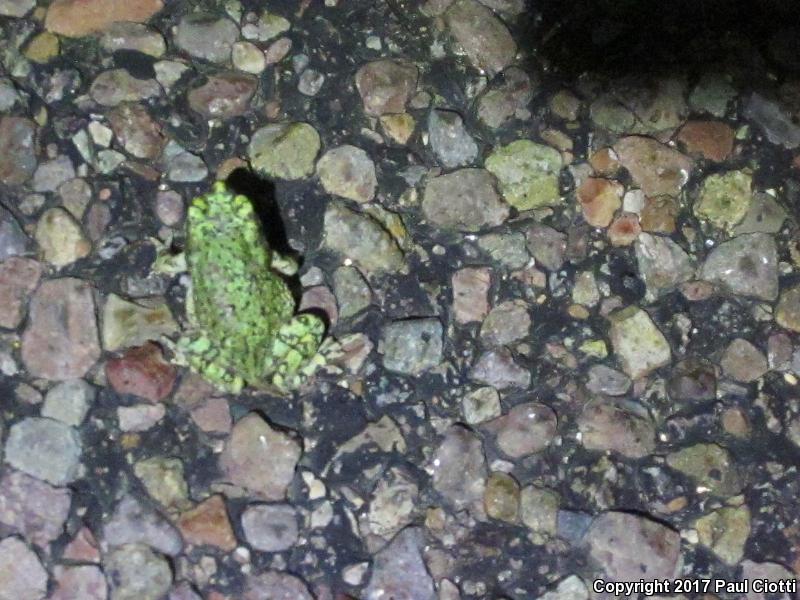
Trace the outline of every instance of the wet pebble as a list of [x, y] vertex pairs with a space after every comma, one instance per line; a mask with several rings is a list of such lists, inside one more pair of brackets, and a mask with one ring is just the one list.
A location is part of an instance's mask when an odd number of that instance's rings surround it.
[[597, 399], [587, 403], [578, 419], [578, 426], [582, 443], [588, 450], [610, 451], [617, 452], [628, 458], [642, 458], [652, 453], [655, 448], [655, 427], [641, 406], [637, 411], [630, 410], [624, 403], [617, 403], [604, 399]]
[[634, 379], [644, 376], [656, 369], [669, 364], [671, 357], [671, 352], [669, 344], [664, 336], [646, 312], [634, 306], [611, 313], [609, 318], [611, 322], [609, 336], [615, 352], [625, 373]]
[[92, 247], [91, 243], [86, 237], [79, 223], [65, 210], [61, 208], [51, 208], [42, 214], [37, 224], [35, 238], [41, 249], [44, 259], [50, 264], [58, 268], [66, 266], [89, 255]]
[[692, 161], [682, 154], [670, 147], [650, 138], [635, 136], [628, 136], [620, 139], [614, 146], [620, 162], [630, 173], [634, 181], [644, 192], [648, 196], [677, 196], [689, 178], [692, 170]]
[[707, 444], [701, 443], [678, 450], [667, 455], [666, 460], [669, 466], [696, 480], [698, 484], [714, 494], [721, 496], [732, 496], [740, 492], [743, 484], [742, 478], [738, 471], [738, 467], [728, 450], [716, 444]]
[[250, 102], [256, 91], [258, 83], [256, 79], [250, 75], [236, 72], [223, 72], [206, 78], [205, 82], [189, 91], [187, 97], [190, 108], [208, 119], [228, 119], [245, 114], [250, 108]]
[[518, 300], [511, 300], [499, 304], [492, 309], [483, 321], [480, 332], [481, 340], [489, 346], [500, 346], [507, 345], [527, 337], [532, 322], [525, 302]]
[[623, 373], [602, 364], [598, 364], [589, 368], [588, 373], [587, 389], [592, 392], [614, 396], [625, 395], [630, 388], [632, 383], [629, 377]]
[[518, 482], [508, 474], [500, 472], [493, 472], [488, 477], [484, 494], [484, 505], [487, 517], [512, 523], [516, 522], [518, 518], [520, 499], [520, 488]]
[[153, 509], [131, 496], [124, 496], [117, 504], [112, 513], [107, 516], [103, 528], [103, 540], [110, 546], [135, 545], [145, 545], [167, 555], [174, 556], [182, 551], [183, 541], [179, 532], [170, 522]]
[[471, 431], [463, 427], [457, 425], [448, 429], [444, 438], [434, 453], [430, 462], [434, 489], [458, 510], [467, 508], [474, 511], [478, 507], [482, 508], [487, 470], [481, 439]]
[[80, 437], [76, 430], [66, 424], [47, 418], [29, 417], [10, 426], [5, 446], [5, 459], [8, 464], [23, 472], [57, 486], [63, 486], [76, 480], [79, 476], [81, 464], [82, 445]]
[[762, 352], [747, 340], [738, 338], [731, 342], [725, 350], [720, 363], [725, 375], [739, 382], [748, 383], [756, 380], [766, 373], [769, 367], [766, 358]]
[[369, 202], [373, 199], [377, 185], [374, 163], [363, 149], [350, 145], [343, 145], [331, 149], [324, 154], [317, 163], [316, 168], [317, 174], [323, 187], [327, 193], [343, 197], [361, 203]]
[[449, 31], [455, 41], [462, 49], [474, 67], [487, 71], [491, 75], [498, 73], [511, 63], [517, 50], [516, 44], [503, 22], [488, 8], [475, 0], [456, 0], [443, 15]]
[[513, 356], [507, 348], [500, 348], [483, 353], [471, 370], [470, 376], [473, 380], [499, 389], [514, 388], [526, 388], [530, 385], [531, 375], [529, 371], [516, 363]]
[[76, 427], [82, 423], [92, 404], [96, 395], [94, 388], [81, 378], [57, 383], [47, 392], [41, 412], [42, 416], [57, 420], [71, 426]]
[[257, 550], [268, 552], [279, 552], [290, 549], [297, 541], [298, 537], [297, 516], [295, 510], [291, 505], [283, 504], [268, 505], [264, 504], [250, 505], [242, 514], [242, 529], [248, 543]]
[[103, 31], [114, 23], [121, 22], [143, 23], [156, 13], [162, 9], [164, 5], [162, 0], [56, 0], [49, 5], [44, 24], [48, 31], [69, 37], [82, 37], [92, 33]]
[[31, 294], [38, 284], [41, 275], [42, 265], [33, 259], [18, 257], [12, 257], [0, 263], [0, 327], [14, 329], [21, 323], [26, 313], [28, 299]]
[[485, 160], [485, 168], [499, 179], [503, 196], [511, 205], [520, 210], [525, 210], [556, 205], [562, 202], [559, 189], [559, 174], [563, 164], [561, 154], [553, 148], [524, 139], [520, 139], [506, 145], [495, 148]]
[[779, 292], [777, 258], [777, 251], [774, 239], [770, 234], [754, 233], [741, 235], [720, 244], [712, 250], [701, 267], [700, 276], [705, 280], [722, 286], [734, 294], [752, 297], [768, 301], [775, 300]]
[[134, 102], [156, 97], [161, 94], [161, 87], [155, 79], [139, 79], [132, 76], [126, 69], [112, 69], [99, 74], [92, 83], [89, 92], [92, 98], [101, 105], [109, 107], [115, 107], [125, 102]]
[[416, 600], [436, 600], [436, 594], [434, 590], [433, 581], [426, 568], [422, 556], [422, 550], [424, 543], [423, 533], [420, 529], [411, 527], [404, 530], [395, 537], [390, 544], [375, 555], [371, 577], [363, 595], [364, 600], [379, 600], [383, 598], [412, 598]]
[[552, 442], [555, 437], [557, 429], [557, 418], [555, 412], [549, 407], [543, 404], [534, 402], [527, 402], [515, 406], [505, 414], [485, 424], [485, 429], [495, 435], [497, 445], [507, 456], [517, 459], [542, 451]]
[[64, 525], [69, 515], [72, 493], [68, 488], [54, 487], [22, 472], [7, 469], [0, 481], [0, 530], [9, 533], [20, 533], [26, 540], [46, 550], [48, 545], [62, 534]]
[[178, 373], [174, 366], [165, 361], [162, 351], [156, 344], [149, 342], [141, 346], [134, 347], [126, 351], [121, 357], [112, 359], [107, 362], [105, 371], [110, 385], [117, 393], [134, 395], [148, 400], [155, 403], [165, 399], [173, 388]]
[[418, 72], [416, 67], [409, 63], [392, 59], [382, 59], [365, 64], [357, 71], [355, 79], [357, 88], [362, 100], [365, 113], [371, 116], [380, 116], [386, 114], [404, 112], [405, 106], [416, 87]]
[[223, 497], [217, 494], [209, 497], [192, 508], [184, 511], [180, 515], [177, 523], [183, 537], [186, 542], [195, 546], [212, 546], [227, 552], [234, 550], [238, 544], [231, 524]]
[[0, 541], [0, 589], [3, 595], [10, 600], [42, 600], [46, 597], [48, 575], [36, 554], [22, 541], [15, 537], [8, 537]]
[[232, 47], [239, 37], [239, 30], [234, 22], [226, 18], [215, 18], [214, 16], [200, 13], [193, 13], [184, 16], [175, 28], [173, 38], [177, 47], [194, 57], [217, 63], [227, 63], [230, 59]]
[[368, 275], [400, 270], [404, 264], [403, 254], [393, 237], [374, 219], [368, 214], [351, 210], [338, 203], [330, 203], [325, 211], [323, 245], [346, 259], [350, 259]]
[[509, 208], [502, 200], [497, 190], [495, 178], [487, 171], [482, 169], [462, 169], [430, 179], [425, 188], [422, 207], [425, 217], [435, 226], [471, 232], [498, 225], [509, 217]]
[[105, 570], [111, 585], [111, 600], [159, 600], [166, 595], [172, 585], [172, 574], [169, 564], [166, 559], [146, 546], [138, 544], [128, 544], [112, 549], [105, 558], [104, 563]]
[[261, 600], [267, 598], [277, 600], [314, 600], [303, 581], [292, 575], [275, 571], [268, 571], [258, 575], [247, 576], [244, 592], [243, 600]]
[[129, 22], [114, 22], [105, 30], [100, 39], [101, 47], [110, 53], [122, 50], [136, 51], [156, 58], [160, 57], [166, 52], [166, 44], [162, 34], [145, 24]]
[[56, 566], [52, 572], [56, 583], [55, 589], [47, 600], [73, 600], [79, 598], [83, 600], [106, 600], [108, 596], [108, 585], [104, 574], [99, 567], [92, 565], [78, 565], [74, 566]]
[[726, 506], [700, 517], [693, 526], [697, 532], [699, 543], [711, 549], [713, 553], [728, 565], [735, 565], [742, 559], [747, 539], [750, 535], [751, 525], [750, 512], [747, 506]]
[[142, 301], [147, 304], [139, 304], [128, 301], [115, 294], [110, 294], [106, 300], [103, 309], [103, 327], [102, 332], [103, 346], [106, 350], [115, 351], [131, 346], [143, 345], [147, 340], [158, 339], [163, 335], [170, 335], [178, 331], [178, 326], [164, 300], [155, 296]]
[[137, 105], [125, 104], [109, 112], [107, 116], [112, 129], [117, 139], [122, 145], [125, 150], [137, 158], [154, 159], [158, 157], [166, 144], [166, 140], [160, 124], [150, 116], [147, 110]]
[[314, 173], [314, 162], [321, 146], [319, 135], [313, 127], [305, 123], [278, 123], [268, 125], [259, 129], [253, 134], [248, 149], [248, 153], [252, 167], [263, 175], [290, 180], [301, 179]]
[[389, 370], [405, 374], [416, 375], [437, 366], [442, 359], [443, 344], [442, 339], [443, 332], [441, 322], [434, 318], [426, 318], [397, 321], [389, 324], [383, 329], [382, 345], [384, 357], [384, 366]]
[[441, 165], [446, 168], [451, 169], [472, 164], [478, 153], [477, 145], [466, 129], [461, 116], [456, 112], [451, 110], [435, 109], [429, 113], [428, 124], [429, 142]]
[[717, 227], [730, 230], [744, 218], [748, 211], [752, 198], [752, 176], [744, 171], [731, 171], [726, 173], [709, 175], [704, 181], [694, 206], [695, 215]]

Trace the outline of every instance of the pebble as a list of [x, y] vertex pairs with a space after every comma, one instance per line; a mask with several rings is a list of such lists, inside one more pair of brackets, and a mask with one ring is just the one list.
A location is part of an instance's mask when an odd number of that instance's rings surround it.
[[111, 359], [106, 363], [105, 371], [108, 382], [117, 393], [134, 395], [154, 403], [165, 399], [171, 391], [177, 377], [177, 370], [173, 365], [166, 362], [160, 349], [154, 342], [148, 342], [144, 345], [131, 348], [120, 357]]
[[504, 70], [501, 77], [495, 78], [478, 100], [477, 116], [487, 126], [494, 129], [498, 128], [511, 119], [518, 113], [525, 111], [533, 96], [534, 88], [534, 82], [526, 72], [519, 68], [511, 66]]
[[682, 283], [690, 280], [694, 277], [695, 267], [691, 258], [679, 245], [668, 237], [652, 235], [648, 233], [641, 233], [634, 246], [639, 272], [646, 285], [645, 301], [654, 302], [661, 296], [674, 290]]
[[267, 66], [267, 60], [264, 52], [251, 42], [237, 42], [232, 45], [231, 59], [233, 65], [236, 69], [252, 74], [257, 75], [263, 72]]
[[285, 17], [265, 10], [259, 15], [257, 19], [246, 23], [242, 29], [242, 34], [245, 39], [265, 42], [270, 40], [287, 31], [291, 28], [291, 24]]
[[481, 439], [469, 430], [456, 424], [448, 429], [444, 438], [432, 456], [429, 471], [432, 475], [434, 489], [458, 510], [467, 508], [474, 512], [477, 507], [482, 511], [482, 507], [487, 469]]
[[133, 467], [134, 473], [143, 485], [149, 496], [167, 510], [179, 509], [188, 505], [188, 487], [184, 478], [183, 463], [175, 458], [157, 456], [137, 461]]
[[162, 91], [158, 82], [153, 79], [141, 79], [134, 77], [125, 69], [112, 69], [103, 72], [97, 76], [91, 85], [89, 92], [91, 96], [98, 104], [108, 107], [115, 107], [125, 102], [134, 102], [160, 96]]
[[36, 6], [35, 0], [0, 0], [0, 16], [22, 18]]
[[561, 154], [553, 148], [527, 140], [520, 139], [503, 146], [496, 147], [485, 160], [485, 168], [498, 178], [503, 196], [509, 204], [520, 210], [526, 210], [559, 204], [563, 201], [559, 191], [559, 174], [563, 164]]
[[726, 173], [709, 175], [703, 182], [698, 198], [694, 205], [694, 212], [696, 216], [707, 221], [716, 227], [723, 229], [730, 230], [744, 218], [748, 211], [752, 198], [752, 176], [744, 171], [731, 171]]
[[114, 22], [105, 30], [100, 39], [100, 44], [102, 48], [111, 53], [121, 50], [129, 50], [139, 52], [155, 58], [161, 57], [166, 52], [166, 43], [163, 36], [156, 30], [144, 24], [132, 22]]
[[44, 23], [46, 29], [57, 34], [69, 37], [82, 37], [108, 29], [113, 24], [119, 22], [128, 22], [141, 23], [145, 22], [164, 7], [162, 0], [55, 0], [48, 7]]
[[290, 180], [302, 179], [314, 173], [315, 160], [321, 146], [319, 135], [313, 127], [305, 123], [276, 123], [260, 128], [253, 135], [247, 150], [251, 165], [254, 169], [265, 176]]
[[29, 417], [10, 426], [5, 446], [5, 461], [13, 467], [27, 474], [57, 486], [63, 486], [74, 481], [79, 477], [82, 448], [80, 437], [74, 429], [63, 423], [47, 418]]
[[480, 331], [480, 337], [483, 343], [491, 347], [509, 345], [516, 341], [527, 338], [532, 322], [528, 310], [528, 306], [525, 302], [517, 300], [511, 300], [499, 304], [492, 309], [483, 321]]
[[181, 513], [178, 522], [178, 526], [185, 541], [189, 544], [196, 546], [212, 546], [226, 552], [232, 552], [237, 546], [237, 541], [231, 524], [223, 497], [217, 494], [209, 497], [192, 508]]
[[37, 130], [36, 125], [31, 121], [22, 117], [4, 116], [0, 119], [0, 182], [7, 185], [22, 185], [34, 174], [38, 163], [35, 142]]
[[692, 357], [679, 362], [675, 365], [667, 382], [667, 391], [671, 400], [682, 402], [692, 402], [714, 400], [716, 396], [716, 374], [713, 365], [705, 360]]
[[241, 520], [243, 532], [247, 541], [254, 549], [267, 552], [280, 552], [292, 548], [298, 540], [298, 531], [297, 516], [294, 508], [287, 504], [258, 504], [247, 507], [242, 514]]
[[727, 347], [720, 362], [724, 373], [736, 381], [743, 383], [749, 383], [757, 380], [767, 372], [769, 368], [765, 355], [746, 339], [736, 338]]
[[521, 490], [519, 511], [520, 519], [524, 525], [534, 532], [550, 535], [555, 535], [557, 531], [557, 516], [560, 499], [558, 494], [551, 490], [528, 485]]
[[542, 451], [549, 446], [555, 437], [558, 423], [555, 412], [549, 407], [543, 404], [534, 402], [526, 402], [515, 406], [505, 414], [490, 422], [485, 425], [486, 430], [495, 435], [497, 445], [503, 453], [512, 458], [517, 459]]
[[417, 375], [438, 365], [442, 358], [443, 344], [442, 340], [443, 332], [441, 322], [435, 318], [421, 318], [393, 322], [384, 327], [382, 339], [383, 355], [383, 364], [389, 370], [408, 375]]
[[748, 233], [775, 233], [779, 232], [783, 224], [788, 217], [787, 211], [769, 194], [756, 192], [753, 196], [748, 210], [744, 218], [739, 224], [734, 227], [733, 232], [736, 235]]
[[38, 285], [42, 270], [41, 264], [33, 259], [12, 256], [0, 264], [0, 326], [9, 329], [15, 329], [23, 320], [27, 311], [27, 301], [33, 291]]
[[624, 190], [622, 185], [616, 182], [600, 178], [589, 177], [582, 182], [576, 192], [577, 196], [584, 219], [593, 227], [604, 228], [609, 226], [616, 211], [621, 207]]
[[235, 423], [219, 459], [219, 466], [228, 482], [244, 488], [250, 493], [266, 500], [283, 500], [288, 486], [294, 477], [296, 465], [302, 453], [302, 448], [292, 437], [272, 427], [257, 414], [252, 412]]
[[598, 364], [590, 367], [588, 371], [588, 379], [586, 386], [589, 391], [600, 394], [605, 394], [613, 396], [620, 396], [626, 394], [630, 388], [632, 383], [629, 377], [623, 373], [602, 364]]
[[754, 233], [741, 235], [720, 244], [708, 255], [700, 270], [700, 276], [705, 280], [722, 286], [733, 294], [772, 301], [777, 298], [779, 290], [776, 244], [772, 236], [764, 233]]
[[585, 539], [589, 549], [589, 556], [601, 566], [607, 576], [615, 581], [636, 580], [642, 578], [649, 580], [674, 577], [677, 573], [681, 542], [679, 533], [664, 525], [643, 516], [629, 513], [612, 511], [601, 514], [594, 519], [585, 535]]
[[[43, 282], [34, 293], [30, 303], [28, 324], [22, 335], [21, 356], [28, 370], [33, 376], [56, 380], [63, 380], [82, 377], [100, 357], [100, 351], [92, 290], [86, 282], [75, 278], [60, 278]], [[64, 319], [65, 314], [70, 318]]]
[[111, 550], [105, 558], [104, 563], [105, 571], [111, 586], [111, 599], [116, 600], [161, 600], [168, 592], [172, 584], [172, 572], [166, 559], [146, 546], [138, 544], [127, 544]]
[[132, 346], [140, 346], [149, 340], [171, 335], [177, 332], [180, 328], [171, 313], [167, 304], [162, 298], [152, 297], [141, 301], [147, 304], [139, 304], [128, 301], [115, 294], [109, 294], [103, 308], [103, 327], [102, 331], [103, 347], [109, 351], [115, 351]]
[[510, 351], [504, 347], [483, 353], [470, 371], [470, 379], [499, 389], [516, 388], [526, 388], [530, 385], [531, 375], [529, 371], [516, 363]]
[[646, 312], [634, 306], [614, 312], [609, 317], [610, 322], [609, 335], [616, 355], [625, 373], [633, 379], [647, 375], [656, 369], [669, 364], [671, 357], [671, 352], [669, 344], [664, 336]]
[[292, 575], [275, 571], [268, 571], [258, 575], [252, 575], [247, 578], [244, 593], [243, 600], [261, 600], [265, 599], [284, 600], [315, 600], [302, 580]]
[[174, 31], [174, 43], [182, 50], [191, 56], [215, 63], [226, 63], [230, 60], [232, 47], [239, 37], [239, 29], [234, 22], [226, 18], [216, 18], [212, 16], [200, 13], [192, 13], [182, 17]]
[[701, 486], [705, 488], [713, 494], [724, 497], [733, 496], [739, 493], [744, 483], [737, 466], [728, 450], [716, 444], [710, 443], [701, 443], [683, 448], [667, 455], [666, 461], [669, 466], [694, 479]]
[[583, 446], [589, 450], [616, 452], [628, 458], [642, 458], [651, 454], [655, 448], [655, 427], [648, 417], [643, 407], [638, 407], [636, 411], [629, 409], [623, 402], [611, 402], [604, 399], [598, 399], [589, 402], [585, 405], [578, 420], [578, 426]]
[[124, 104], [109, 112], [107, 116], [112, 129], [118, 141], [126, 151], [135, 157], [146, 159], [155, 159], [160, 155], [167, 141], [160, 124], [150, 115], [146, 109], [138, 105]]
[[108, 596], [108, 585], [104, 574], [99, 567], [92, 565], [58, 566], [53, 569], [53, 573], [56, 584], [55, 589], [47, 600], [74, 600], [79, 598], [83, 600], [106, 600]]
[[370, 532], [390, 541], [394, 536], [413, 521], [419, 494], [419, 488], [414, 480], [413, 473], [404, 468], [390, 468], [384, 475], [378, 483], [370, 496], [369, 511], [366, 518]]
[[359, 203], [369, 202], [374, 198], [377, 182], [374, 163], [363, 149], [350, 145], [343, 145], [330, 149], [321, 157], [316, 166], [316, 171], [322, 185], [327, 193], [349, 199]]
[[515, 523], [518, 519], [520, 500], [520, 488], [518, 482], [508, 474], [501, 472], [492, 472], [487, 480], [484, 496], [484, 505], [487, 516], [494, 519]]
[[0, 541], [0, 588], [3, 599], [14, 600], [43, 600], [47, 592], [48, 574], [35, 553], [22, 541], [14, 537], [7, 537]]
[[691, 160], [679, 152], [670, 147], [650, 138], [637, 136], [627, 136], [620, 139], [613, 147], [621, 163], [629, 172], [633, 180], [647, 196], [669, 196], [676, 197], [690, 177], [693, 165]]
[[780, 296], [775, 313], [776, 317], [776, 321], [780, 326], [795, 332], [800, 332], [800, 285], [796, 285], [783, 291]]
[[491, 269], [480, 267], [476, 268], [468, 267], [455, 272], [452, 277], [453, 300], [452, 309], [456, 321], [461, 324], [466, 324], [472, 322], [481, 322], [485, 318], [489, 311], [488, 295], [491, 284]]
[[298, 82], [298, 91], [302, 94], [312, 97], [317, 95], [320, 91], [325, 81], [325, 75], [311, 68], [304, 70], [300, 76]]
[[41, 250], [45, 261], [56, 268], [61, 268], [69, 265], [89, 255], [92, 248], [91, 242], [86, 238], [80, 225], [69, 212], [61, 208], [51, 208], [44, 212], [37, 223], [35, 234], [35, 238]]
[[371, 62], [360, 67], [355, 76], [355, 83], [362, 100], [365, 114], [378, 117], [385, 114], [398, 113], [403, 113], [407, 102], [416, 88], [418, 73], [417, 68], [413, 65], [403, 61], [391, 59], [383, 59]]
[[694, 527], [698, 535], [698, 540], [701, 544], [710, 548], [715, 555], [725, 563], [729, 565], [736, 565], [743, 557], [746, 543], [750, 533], [751, 527], [750, 510], [745, 506], [726, 506], [700, 517], [695, 523]]
[[67, 488], [53, 487], [47, 483], [18, 471], [7, 469], [0, 480], [0, 527], [4, 532], [18, 533], [31, 543], [45, 550], [49, 549], [48, 545], [61, 535], [70, 511], [72, 492]]
[[790, 149], [800, 147], [800, 128], [784, 110], [776, 103], [765, 98], [757, 92], [753, 92], [745, 104], [743, 113], [745, 117], [758, 125], [771, 143]]
[[469, 232], [475, 232], [502, 224], [509, 216], [509, 207], [503, 202], [497, 190], [495, 178], [487, 170], [467, 168], [430, 179], [425, 188], [422, 204], [422, 210], [427, 220], [435, 226]]
[[478, 155], [478, 146], [465, 127], [461, 115], [452, 110], [436, 109], [429, 112], [428, 123], [429, 143], [441, 165], [447, 169], [452, 169], [469, 165], [473, 163]]
[[375, 554], [371, 576], [362, 596], [364, 600], [380, 600], [384, 598], [407, 598], [417, 600], [436, 600], [437, 596], [434, 590], [433, 580], [427, 571], [422, 555], [424, 544], [423, 532], [419, 528], [411, 527], [404, 530], [395, 537], [390, 544]]
[[250, 101], [257, 90], [258, 82], [256, 78], [248, 74], [230, 71], [217, 74], [205, 78], [205, 82], [189, 91], [187, 97], [190, 108], [208, 119], [220, 119], [224, 120], [243, 115], [250, 110]]
[[538, 264], [551, 271], [556, 271], [561, 268], [566, 258], [567, 244], [567, 236], [563, 233], [545, 225], [538, 224], [534, 224], [526, 231], [527, 246], [530, 253], [534, 257]]
[[341, 256], [345, 260], [349, 259], [368, 276], [385, 272], [397, 272], [405, 265], [403, 253], [390, 233], [368, 214], [351, 210], [338, 203], [329, 203], [324, 215], [323, 236], [323, 246]]
[[94, 388], [82, 379], [73, 379], [71, 380], [57, 383], [47, 392], [41, 411], [41, 415], [61, 422], [74, 427], [78, 426], [82, 423], [95, 399], [96, 395]]
[[358, 314], [369, 307], [372, 301], [372, 292], [366, 281], [357, 268], [344, 266], [335, 270], [333, 274], [333, 285], [339, 312], [339, 317], [345, 319]]
[[180, 553], [183, 547], [183, 541], [179, 532], [171, 523], [152, 508], [144, 504], [132, 496], [124, 496], [117, 504], [113, 512], [107, 517], [103, 527], [103, 540], [110, 546], [137, 545], [145, 545], [169, 556], [175, 556]]
[[698, 157], [715, 162], [723, 162], [729, 158], [733, 152], [734, 136], [734, 130], [724, 122], [693, 120], [685, 123], [681, 128], [677, 136], [678, 142], [682, 144], [689, 155]]
[[455, 41], [462, 49], [474, 67], [485, 71], [491, 76], [500, 72], [512, 62], [517, 50], [516, 44], [503, 22], [495, 16], [491, 10], [476, 0], [456, 0], [443, 15], [449, 31]]

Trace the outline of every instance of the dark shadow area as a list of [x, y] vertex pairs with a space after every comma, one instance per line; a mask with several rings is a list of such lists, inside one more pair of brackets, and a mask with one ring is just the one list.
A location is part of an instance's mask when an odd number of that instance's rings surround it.
[[265, 236], [270, 247], [277, 252], [298, 258], [289, 245], [279, 205], [277, 204], [275, 185], [270, 181], [257, 177], [247, 168], [240, 168], [233, 171], [227, 180], [227, 184], [235, 193], [247, 196], [253, 203], [260, 220]]
[[607, 77], [666, 75], [677, 73], [707, 72], [717, 69], [751, 70], [755, 79], [765, 78], [765, 68], [781, 69], [800, 73], [800, 2], [787, 0], [530, 0], [524, 23], [527, 49], [552, 71], [569, 77], [585, 74]]

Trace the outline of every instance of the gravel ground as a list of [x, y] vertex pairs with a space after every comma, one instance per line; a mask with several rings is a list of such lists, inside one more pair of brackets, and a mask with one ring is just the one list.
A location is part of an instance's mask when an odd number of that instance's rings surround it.
[[[602, 582], [661, 581], [662, 598], [797, 598], [791, 589], [766, 596], [753, 581], [788, 582], [800, 571], [800, 233], [800, 28], [779, 5], [741, 10], [727, 3], [686, 4], [686, 11], [634, 10], [631, 3], [543, 2], [527, 7], [525, 0], [239, 0], [191, 2], [180, 0], [0, 0], [0, 600], [458, 600], [574, 600], [639, 596], [636, 590], [601, 589]], [[270, 246], [298, 257], [302, 269], [291, 281], [299, 308], [325, 316], [331, 336], [346, 341], [344, 356], [290, 398], [253, 389], [227, 395], [177, 363], [169, 346], [186, 327], [185, 219], [188, 203], [220, 179], [255, 202]]]

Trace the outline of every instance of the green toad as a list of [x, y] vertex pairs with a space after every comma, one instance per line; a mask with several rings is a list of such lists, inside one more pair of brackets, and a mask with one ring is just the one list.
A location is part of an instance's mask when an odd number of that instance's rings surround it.
[[311, 314], [295, 314], [296, 304], [284, 277], [295, 273], [297, 266], [293, 261], [274, 252], [269, 248], [252, 204], [247, 197], [235, 194], [222, 182], [216, 182], [210, 193], [193, 199], [188, 211], [186, 261], [192, 281], [191, 293], [187, 296], [187, 313], [191, 327], [177, 343], [178, 360], [221, 388], [236, 393], [244, 386], [273, 387], [283, 394], [297, 389], [325, 362], [325, 352], [333, 346], [320, 347], [325, 327], [321, 319]]

